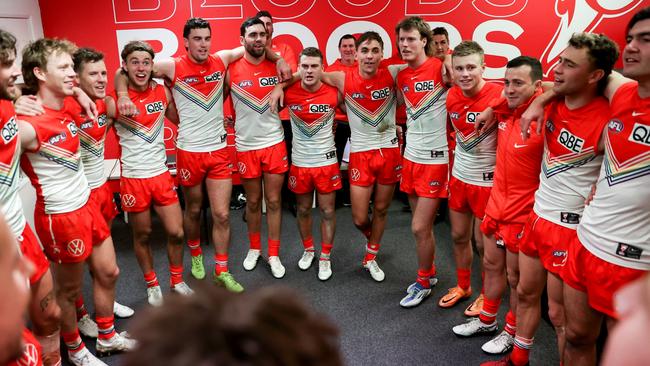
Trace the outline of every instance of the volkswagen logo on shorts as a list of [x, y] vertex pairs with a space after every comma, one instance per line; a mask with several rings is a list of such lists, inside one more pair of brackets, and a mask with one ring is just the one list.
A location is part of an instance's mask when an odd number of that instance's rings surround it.
[[358, 169], [354, 168], [350, 171], [350, 179], [353, 181], [358, 181], [360, 178], [360, 172]]
[[297, 181], [296, 177], [294, 176], [290, 176], [288, 181], [289, 185], [291, 188], [295, 188]]
[[122, 195], [122, 205], [125, 207], [132, 207], [135, 205], [136, 201], [135, 197], [133, 195], [129, 194], [126, 194]]
[[185, 181], [189, 180], [191, 175], [189, 170], [185, 169], [181, 169], [179, 173], [182, 180]]
[[35, 345], [31, 343], [29, 343], [24, 346], [24, 351], [22, 357], [18, 360], [17, 364], [21, 366], [34, 366], [38, 365], [39, 357], [37, 349]]
[[246, 167], [245, 163], [241, 162], [238, 162], [238, 169], [240, 174], [244, 174], [246, 171]]
[[79, 239], [74, 239], [67, 243], [67, 250], [70, 255], [74, 257], [78, 257], [84, 254], [85, 250], [85, 246], [83, 240]]

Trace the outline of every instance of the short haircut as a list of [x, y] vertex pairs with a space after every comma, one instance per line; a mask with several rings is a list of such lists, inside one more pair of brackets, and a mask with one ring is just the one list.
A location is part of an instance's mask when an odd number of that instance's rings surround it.
[[634, 14], [634, 15], [627, 24], [626, 33], [637, 23], [640, 21], [647, 20], [645, 19], [650, 19], [650, 7], [646, 7]]
[[398, 23], [395, 29], [396, 35], [399, 35], [400, 30], [408, 31], [417, 30], [422, 38], [426, 39], [425, 52], [427, 56], [433, 56], [435, 53], [435, 47], [433, 41], [433, 35], [430, 26], [421, 17], [412, 16], [404, 19]]
[[55, 54], [63, 53], [72, 56], [77, 47], [71, 42], [63, 39], [41, 38], [28, 44], [23, 50], [22, 55], [22, 73], [25, 84], [29, 91], [33, 93], [37, 92], [39, 87], [38, 80], [32, 70], [37, 67], [46, 71], [47, 63], [49, 57]]
[[91, 48], [80, 48], [75, 51], [73, 55], [74, 69], [77, 74], [82, 70], [83, 66], [87, 63], [92, 63], [100, 61], [104, 59], [103, 53]]
[[518, 56], [508, 62], [506, 68], [515, 68], [527, 65], [531, 68], [530, 74], [531, 80], [532, 78], [533, 83], [539, 80], [542, 80], [543, 76], [542, 66], [539, 60], [535, 58], [527, 56]]
[[340, 48], [343, 41], [347, 39], [351, 39], [355, 41], [355, 45], [356, 43], [356, 38], [351, 34], [344, 34], [339, 40], [338, 44], [338, 48]]
[[294, 291], [284, 287], [272, 286], [242, 293], [233, 293], [215, 286], [198, 285], [194, 295], [187, 297], [169, 297], [161, 307], [148, 309], [135, 321], [132, 333], [138, 341], [137, 351], [125, 354], [121, 364], [125, 366], [154, 365], [162, 366], [183, 365], [226, 365], [275, 366], [295, 365], [338, 366], [342, 364], [336, 327], [322, 315], [309, 308]]
[[255, 16], [257, 18], [263, 17], [267, 17], [271, 19], [272, 22], [273, 20], [273, 18], [269, 11], [265, 10], [261, 10], [257, 12]]
[[301, 52], [299, 56], [299, 60], [302, 56], [314, 57], [318, 57], [321, 61], [322, 64], [323, 58], [322, 52], [317, 48], [315, 47], [305, 47]]
[[480, 60], [481, 64], [484, 64], [484, 50], [477, 42], [470, 40], [463, 41], [457, 46], [453, 49], [452, 57], [461, 57], [468, 56], [473, 54], [477, 54], [480, 56]]
[[190, 34], [192, 29], [203, 29], [207, 28], [211, 33], [211, 27], [209, 23], [209, 22], [202, 18], [193, 17], [193, 18], [188, 19], [184, 26], [183, 31], [183, 36], [184, 38], [188, 38]]
[[578, 49], [586, 48], [590, 60], [594, 70], [599, 69], [604, 71], [603, 78], [599, 80], [598, 85], [599, 91], [603, 91], [608, 82], [608, 78], [619, 56], [619, 50], [617, 44], [605, 35], [601, 34], [589, 33], [584, 32], [573, 34], [568, 43], [572, 47]]
[[10, 67], [11, 65], [9, 61], [11, 58], [11, 56], [16, 56], [16, 38], [10, 33], [6, 31], [0, 29], [0, 65], [4, 67]]
[[384, 45], [383, 40], [380, 35], [376, 32], [372, 31], [365, 31], [356, 41], [356, 48], [358, 49], [361, 44], [367, 41], [371, 41], [373, 40], [377, 41], [380, 45], [380, 46], [383, 51]]
[[252, 26], [257, 24], [262, 25], [266, 30], [264, 22], [258, 17], [251, 17], [249, 18], [248, 18], [241, 24], [240, 29], [240, 36], [244, 37], [246, 33], [246, 29]]
[[137, 41], [132, 41], [126, 44], [123, 49], [121, 53], [121, 57], [124, 62], [126, 62], [129, 55], [134, 52], [139, 51], [145, 52], [149, 53], [153, 60], [155, 56], [153, 49], [149, 43], [143, 41], [139, 41], [135, 40]]
[[432, 34], [435, 35], [444, 35], [447, 41], [449, 42], [449, 37], [448, 32], [445, 27], [435, 27], [434, 29], [433, 27]]

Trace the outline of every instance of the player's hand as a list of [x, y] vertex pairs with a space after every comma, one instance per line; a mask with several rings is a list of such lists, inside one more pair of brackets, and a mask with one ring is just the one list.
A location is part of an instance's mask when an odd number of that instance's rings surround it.
[[474, 123], [474, 128], [478, 135], [479, 135], [490, 129], [496, 122], [496, 119], [494, 115], [493, 110], [490, 106], [483, 111], [479, 115], [476, 119]]
[[270, 108], [272, 113], [278, 113], [278, 112], [284, 105], [284, 91], [281, 85], [276, 85], [271, 93], [269, 102], [270, 104]]
[[231, 115], [226, 115], [228, 116], [224, 116], [224, 127], [225, 129], [229, 129], [234, 128], [234, 120]]
[[16, 114], [20, 115], [31, 116], [35, 116], [43, 114], [45, 112], [41, 103], [36, 96], [32, 95], [25, 95], [18, 98], [14, 103], [14, 107]]
[[529, 128], [533, 121], [538, 121], [536, 130], [537, 134], [541, 134], [543, 125], [542, 121], [544, 120], [544, 108], [542, 104], [535, 98], [527, 109], [522, 115], [520, 122], [520, 126], [522, 133], [522, 137], [525, 141], [529, 136]]
[[596, 192], [596, 184], [592, 185], [590, 192], [588, 196], [585, 200], [585, 206], [589, 205], [590, 203], [593, 199]]
[[276, 67], [278, 75], [280, 79], [280, 82], [283, 82], [291, 80], [292, 76], [292, 72], [291, 68], [287, 62], [282, 58], [280, 58], [276, 63]]
[[135, 105], [127, 95], [122, 95], [118, 97], [117, 103], [117, 107], [120, 114], [126, 116], [135, 116], [140, 113]]

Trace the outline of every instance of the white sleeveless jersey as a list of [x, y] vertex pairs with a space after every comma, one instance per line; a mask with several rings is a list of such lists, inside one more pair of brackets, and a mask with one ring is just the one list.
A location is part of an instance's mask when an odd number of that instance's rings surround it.
[[387, 68], [380, 68], [375, 76], [370, 79], [363, 79], [360, 75], [358, 70], [345, 74], [344, 96], [351, 133], [351, 153], [360, 152], [383, 148], [398, 147], [398, 140], [396, 134], [395, 116], [396, 110], [396, 96], [394, 86], [394, 80]]
[[229, 74], [232, 100], [236, 116], [235, 127], [235, 139], [237, 151], [246, 151], [257, 150], [275, 145], [285, 140], [281, 121], [277, 113], [272, 113], [270, 109], [270, 95], [274, 87], [279, 82], [275, 65], [266, 59], [257, 65], [252, 64], [243, 57], [229, 66]]
[[604, 127], [610, 114], [608, 103], [604, 98], [600, 97], [584, 106], [573, 110], [568, 109], [563, 100], [556, 100], [547, 107], [545, 114], [544, 149], [540, 179], [540, 185], [535, 194], [535, 203], [533, 209], [538, 216], [554, 223], [574, 230], [580, 221], [584, 207], [584, 203], [597, 179], [603, 155], [598, 150], [598, 143]]
[[148, 178], [157, 176], [168, 170], [166, 163], [166, 153], [164, 139], [164, 114], [168, 103], [164, 87], [156, 84], [142, 93], [129, 88], [129, 97], [138, 109], [139, 115], [132, 117], [118, 116], [115, 127], [121, 148], [121, 176], [128, 178]]
[[179, 116], [179, 122], [176, 145], [181, 150], [193, 152], [210, 152], [226, 147], [226, 133], [223, 123], [224, 116], [223, 109], [223, 88], [226, 69], [222, 61], [218, 56], [210, 55], [204, 63], [198, 64], [191, 60], [185, 55], [175, 59], [175, 77], [172, 83], [172, 92]]
[[650, 98], [641, 99], [638, 94], [638, 84], [633, 82], [620, 87], [611, 102], [612, 116], [607, 128], [604, 157], [594, 197], [584, 211], [583, 217], [577, 230], [579, 239], [585, 248], [604, 261], [624, 267], [646, 271], [650, 271]]

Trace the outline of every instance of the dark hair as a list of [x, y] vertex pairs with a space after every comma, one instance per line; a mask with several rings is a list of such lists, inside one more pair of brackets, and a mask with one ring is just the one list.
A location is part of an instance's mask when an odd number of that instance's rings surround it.
[[23, 50], [22, 55], [22, 73], [25, 84], [30, 93], [37, 93], [39, 86], [38, 80], [34, 74], [33, 69], [37, 67], [45, 71], [47, 66], [48, 59], [51, 55], [59, 53], [65, 53], [71, 55], [75, 52], [76, 46], [71, 42], [67, 40], [46, 38], [42, 38], [28, 44]]
[[541, 64], [539, 60], [535, 58], [527, 56], [519, 56], [507, 62], [506, 68], [516, 68], [522, 66], [527, 65], [531, 68], [530, 75], [533, 82], [543, 79], [543, 73]]
[[141, 51], [149, 53], [152, 59], [156, 56], [153, 49], [149, 43], [142, 41], [131, 41], [125, 45], [121, 53], [122, 60], [126, 62], [129, 55], [134, 52]]
[[355, 46], [356, 44], [356, 38], [351, 34], [345, 34], [339, 39], [338, 46], [340, 49], [343, 40], [347, 39], [351, 39], [355, 41]]
[[571, 47], [578, 49], [587, 48], [589, 58], [594, 69], [600, 69], [604, 71], [604, 75], [598, 82], [598, 90], [603, 91], [608, 82], [608, 78], [619, 56], [619, 50], [617, 44], [605, 35], [601, 34], [589, 33], [584, 32], [580, 33], [574, 33], [568, 42]]
[[257, 17], [251, 17], [249, 18], [248, 18], [241, 24], [240, 29], [240, 36], [244, 37], [246, 33], [246, 29], [252, 26], [257, 24], [261, 25], [265, 28], [265, 25], [263, 21]]
[[303, 49], [299, 55], [299, 59], [303, 56], [314, 57], [316, 57], [320, 58], [322, 64], [323, 58], [322, 52], [317, 48], [315, 47], [307, 47]]
[[399, 36], [399, 31], [401, 30], [408, 31], [417, 30], [422, 38], [426, 39], [425, 52], [427, 56], [433, 56], [435, 52], [432, 34], [430, 26], [420, 17], [413, 16], [404, 19], [398, 23], [395, 30], [396, 35]]
[[257, 12], [255, 16], [257, 18], [263, 17], [267, 17], [271, 19], [272, 22], [273, 20], [273, 18], [269, 11], [265, 10], [261, 10]]
[[74, 65], [74, 69], [76, 73], [79, 73], [84, 65], [87, 63], [100, 61], [104, 59], [104, 54], [91, 48], [80, 48], [75, 51], [73, 55], [72, 54]]
[[16, 38], [10, 33], [1, 29], [0, 30], [0, 65], [4, 67], [10, 67], [9, 60], [13, 54], [14, 57], [16, 54]]
[[184, 38], [188, 38], [190, 33], [192, 29], [202, 29], [206, 28], [211, 31], [211, 27], [208, 21], [207, 21], [202, 18], [193, 17], [193, 18], [188, 19], [184, 26], [183, 31], [183, 36]]
[[432, 35], [444, 35], [447, 41], [449, 41], [449, 37], [448, 32], [445, 27], [434, 27], [432, 31]]
[[477, 42], [470, 40], [466, 40], [461, 42], [458, 46], [455, 47], [452, 53], [452, 57], [461, 57], [468, 56], [474, 54], [479, 54], [481, 64], [484, 64], [484, 51], [482, 47]]
[[630, 32], [629, 31], [634, 25], [640, 21], [648, 19], [650, 19], [650, 7], [646, 7], [634, 14], [634, 15], [630, 20], [627, 25], [626, 32]]
[[137, 351], [125, 354], [122, 365], [127, 366], [151, 365], [166, 366], [214, 365], [225, 366], [232, 365], [297, 366], [301, 365], [330, 366], [342, 365], [338, 341], [338, 330], [323, 315], [318, 314], [305, 304], [295, 292], [287, 288], [272, 286], [242, 293], [232, 293], [216, 286], [200, 285], [192, 297], [170, 296], [161, 307], [151, 309], [136, 320], [132, 333], [138, 341]]
[[371, 41], [373, 40], [377, 41], [382, 49], [383, 51], [384, 45], [383, 40], [380, 35], [376, 32], [372, 31], [365, 31], [356, 41], [356, 48], [358, 49], [361, 44], [367, 41]]

